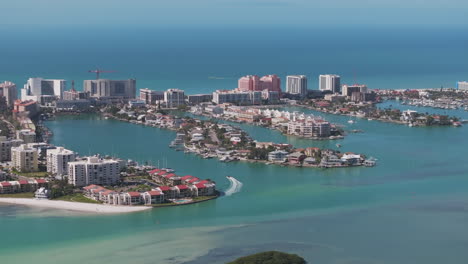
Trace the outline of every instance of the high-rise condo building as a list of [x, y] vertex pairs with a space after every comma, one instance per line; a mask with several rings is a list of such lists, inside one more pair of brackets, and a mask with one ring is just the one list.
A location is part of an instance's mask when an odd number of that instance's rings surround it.
[[260, 83], [260, 78], [256, 75], [246, 75], [248, 76], [241, 77], [238, 81], [238, 90], [243, 91], [259, 91], [261, 90]]
[[351, 97], [354, 92], [367, 93], [368, 89], [366, 85], [363, 85], [355, 84], [353, 85], [343, 85], [342, 90], [342, 95], [344, 96]]
[[319, 90], [322, 91], [331, 91], [334, 93], [339, 93], [340, 91], [340, 76], [331, 74], [327, 74], [325, 75], [320, 75], [319, 78]]
[[126, 99], [124, 100], [133, 99], [136, 97], [136, 79], [120, 80], [98, 79], [96, 80], [84, 80], [83, 86], [85, 92], [88, 92], [90, 97], [98, 98], [103, 99]]
[[21, 146], [11, 148], [11, 153], [12, 167], [16, 169], [21, 172], [33, 172], [38, 171], [38, 153], [37, 149], [29, 147], [25, 144], [19, 145]]
[[47, 157], [47, 171], [52, 174], [54, 174], [58, 176], [68, 175], [68, 163], [74, 161], [75, 161], [76, 155], [73, 151], [69, 150], [66, 149], [62, 147], [59, 147], [55, 149], [47, 149], [46, 155]]
[[120, 171], [121, 167], [119, 161], [112, 159], [104, 159], [94, 156], [82, 160], [69, 162], [68, 165], [68, 178], [69, 184], [80, 187], [92, 184], [105, 185], [114, 185], [119, 181], [120, 177]]
[[248, 76], [241, 77], [238, 81], [238, 90], [242, 92], [247, 91], [261, 91], [265, 90], [279, 92], [277, 93], [281, 94], [281, 82], [280, 78], [276, 75], [267, 75], [260, 78], [256, 75], [246, 75]]
[[17, 94], [16, 85], [13, 83], [8, 81], [4, 81], [6, 82], [0, 83], [0, 97], [5, 97], [7, 105], [10, 106], [12, 106], [17, 98]]
[[163, 91], [159, 91], [151, 90], [147, 88], [143, 88], [145, 89], [140, 89], [140, 100], [146, 101], [144, 102], [147, 104], [153, 104], [157, 101], [162, 100], [164, 100], [164, 93]]
[[23, 142], [22, 140], [14, 139], [6, 139], [8, 138], [4, 136], [0, 136], [0, 162], [9, 161], [11, 160], [11, 148], [20, 146]]
[[168, 89], [168, 90], [164, 92], [164, 101], [166, 105], [166, 107], [171, 108], [177, 107], [180, 105], [185, 105], [185, 95], [183, 90], [177, 89]]
[[307, 77], [304, 75], [289, 75], [291, 76], [287, 76], [286, 86], [286, 92], [290, 94], [296, 95], [300, 95], [301, 97], [305, 97], [307, 94]]
[[42, 104], [48, 103], [54, 101], [58, 99], [62, 99], [63, 93], [66, 88], [66, 80], [56, 79], [30, 78], [29, 78], [27, 82], [21, 90], [21, 98], [23, 101], [30, 100], [36, 101]]
[[463, 82], [458, 82], [457, 84], [457, 88], [463, 90], [468, 90], [468, 82], [466, 81], [461, 81]]

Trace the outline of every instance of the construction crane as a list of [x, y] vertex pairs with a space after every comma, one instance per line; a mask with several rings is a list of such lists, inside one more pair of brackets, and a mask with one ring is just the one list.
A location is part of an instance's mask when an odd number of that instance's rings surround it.
[[111, 73], [116, 71], [113, 71], [101, 70], [97, 68], [98, 69], [92, 70], [90, 70], [87, 72], [96, 73], [96, 79], [99, 79], [100, 77], [100, 73]]

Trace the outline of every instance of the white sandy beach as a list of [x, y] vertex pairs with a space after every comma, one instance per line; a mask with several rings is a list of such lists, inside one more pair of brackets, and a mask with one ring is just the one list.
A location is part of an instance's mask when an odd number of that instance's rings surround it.
[[47, 200], [40, 200], [25, 198], [0, 198], [0, 203], [5, 203], [37, 207], [42, 207], [75, 211], [94, 213], [103, 214], [109, 214], [128, 213], [142, 211], [152, 209], [152, 207], [144, 206], [118, 206], [97, 204], [74, 202], [63, 201]]

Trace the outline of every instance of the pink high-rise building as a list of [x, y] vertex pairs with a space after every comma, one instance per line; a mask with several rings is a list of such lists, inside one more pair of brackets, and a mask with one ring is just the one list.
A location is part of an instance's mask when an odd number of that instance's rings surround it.
[[238, 90], [243, 91], [262, 91], [264, 90], [273, 91], [277, 92], [281, 94], [281, 82], [280, 78], [276, 75], [270, 75], [264, 76], [260, 78], [256, 75], [246, 75], [248, 76], [241, 77], [238, 82]]
[[238, 81], [238, 89], [241, 91], [260, 91], [261, 89], [260, 84], [260, 80], [258, 76], [256, 75], [249, 75], [247, 76], [241, 77]]
[[260, 79], [261, 85], [261, 90], [275, 91], [280, 93], [281, 95], [281, 82], [280, 78], [276, 75], [266, 75], [268, 76], [264, 76]]

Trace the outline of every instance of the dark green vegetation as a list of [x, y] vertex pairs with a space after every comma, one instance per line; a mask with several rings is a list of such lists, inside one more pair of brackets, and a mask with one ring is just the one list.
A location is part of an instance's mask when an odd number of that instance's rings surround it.
[[266, 251], [268, 252], [263, 252], [239, 258], [232, 262], [226, 264], [304, 264], [307, 262], [303, 258], [295, 254], [290, 254], [282, 252], [276, 251]]
[[25, 193], [20, 193], [4, 194], [0, 194], [0, 198], [34, 198], [35, 196], [33, 192], [23, 192]]

